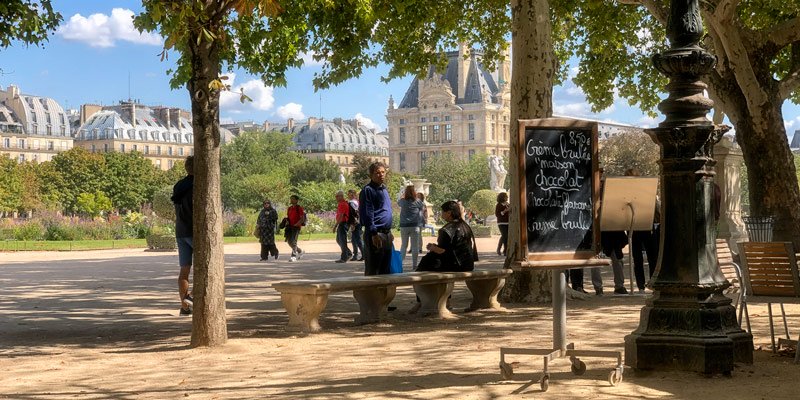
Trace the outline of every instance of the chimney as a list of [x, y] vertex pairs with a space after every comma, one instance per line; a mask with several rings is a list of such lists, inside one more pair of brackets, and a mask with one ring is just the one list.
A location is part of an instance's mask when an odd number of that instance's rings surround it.
[[80, 108], [80, 125], [82, 125], [94, 114], [102, 109], [102, 107], [98, 105], [90, 104], [83, 104]]
[[19, 92], [19, 87], [14, 85], [9, 85], [8, 88], [9, 95], [9, 99], [13, 99], [19, 97], [20, 93]]
[[465, 95], [470, 63], [470, 50], [465, 42], [459, 43], [457, 66], [458, 66], [457, 75], [457, 79], [458, 85], [456, 94], [458, 99], [464, 99]]
[[165, 125], [167, 129], [171, 129], [172, 128], [170, 112], [169, 108], [165, 107], [159, 110], [161, 118]]
[[266, 132], [270, 131], [271, 126], [270, 122], [265, 120], [262, 125], [264, 131]]
[[294, 119], [292, 118], [288, 118], [287, 121], [287, 129], [290, 133], [294, 127]]
[[309, 128], [313, 127], [318, 121], [318, 119], [314, 117], [308, 117], [307, 123]]
[[341, 128], [343, 124], [342, 122], [342, 118], [334, 118], [333, 121], [335, 125]]
[[131, 124], [134, 129], [136, 128], [136, 106], [135, 102], [131, 101], [130, 100], [129, 104], [131, 108]]

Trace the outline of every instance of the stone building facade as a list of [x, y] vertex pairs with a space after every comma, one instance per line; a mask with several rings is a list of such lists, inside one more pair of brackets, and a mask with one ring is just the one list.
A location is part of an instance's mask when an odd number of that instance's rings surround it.
[[350, 173], [354, 169], [353, 158], [357, 155], [362, 155], [373, 161], [381, 161], [388, 164], [389, 158], [388, 139], [386, 135], [364, 127], [357, 119], [347, 120], [335, 118], [331, 121], [310, 117], [305, 121], [299, 123], [290, 118], [285, 125], [267, 124], [265, 128], [289, 134], [293, 134], [294, 150], [311, 159], [326, 159], [336, 164], [343, 173]]
[[480, 51], [472, 50], [463, 45], [457, 51], [447, 52], [448, 62], [445, 72], [439, 73], [432, 66], [426, 76], [414, 79], [397, 108], [390, 97], [387, 113], [391, 168], [401, 172], [418, 173], [427, 160], [442, 153], [451, 153], [459, 157], [471, 157], [481, 153], [508, 158], [510, 131], [510, 66], [508, 62], [501, 63], [496, 71], [489, 71], [482, 64]]
[[0, 89], [0, 155], [4, 154], [15, 160], [22, 162], [28, 161], [39, 162], [49, 161], [58, 152], [70, 149], [73, 145], [72, 133], [67, 114], [59, 104], [51, 98], [22, 94], [18, 87], [11, 85], [5, 90]]
[[[145, 106], [131, 99], [112, 106], [102, 106], [88, 104], [81, 106], [79, 125], [75, 137], [75, 144], [92, 152], [106, 152], [115, 151], [123, 153], [137, 151], [159, 168], [165, 170], [171, 169], [175, 162], [193, 154], [193, 133], [190, 112], [179, 108], [162, 106]], [[220, 128], [222, 141], [227, 143], [232, 137], [230, 131]]]

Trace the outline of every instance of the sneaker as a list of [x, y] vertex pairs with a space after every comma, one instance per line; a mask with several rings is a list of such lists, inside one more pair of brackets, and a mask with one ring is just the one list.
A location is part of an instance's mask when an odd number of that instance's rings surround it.
[[363, 257], [359, 257], [357, 261], [362, 262], [360, 261], [364, 261], [364, 258]]
[[297, 251], [297, 257], [295, 257], [299, 260], [303, 256], [305, 252], [302, 250], [298, 248]]
[[354, 254], [350, 259], [350, 261], [360, 261], [360, 259], [359, 259], [357, 254]]
[[602, 288], [600, 289], [596, 289], [595, 291], [595, 295], [598, 296], [603, 296], [603, 290]]
[[348, 261], [344, 259], [339, 259], [334, 262], [336, 263], [345, 263]]
[[193, 299], [191, 295], [187, 293], [184, 298], [183, 301], [190, 307], [194, 306], [193, 305]]
[[184, 315], [191, 315], [192, 313], [192, 309], [187, 307], [188, 308], [181, 308], [179, 312], [179, 315], [183, 316]]
[[294, 262], [298, 259], [294, 256], [291, 256], [289, 260], [289, 262]]
[[621, 287], [619, 288], [615, 288], [614, 293], [614, 294], [621, 295], [627, 295], [628, 293], [628, 292], [625, 287]]
[[277, 255], [274, 255], [274, 259], [277, 260], [278, 260], [279, 256], [280, 255], [275, 254]]

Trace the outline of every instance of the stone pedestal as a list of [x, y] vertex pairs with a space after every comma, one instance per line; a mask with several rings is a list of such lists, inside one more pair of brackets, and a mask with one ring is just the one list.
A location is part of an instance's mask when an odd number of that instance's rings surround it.
[[716, 177], [715, 181], [719, 186], [721, 193], [720, 217], [717, 224], [718, 238], [725, 239], [734, 253], [738, 253], [737, 243], [748, 239], [745, 225], [742, 220], [741, 199], [741, 186], [740, 169], [743, 162], [743, 157], [741, 149], [731, 138], [726, 136], [713, 147], [714, 158], [717, 162], [715, 167]]

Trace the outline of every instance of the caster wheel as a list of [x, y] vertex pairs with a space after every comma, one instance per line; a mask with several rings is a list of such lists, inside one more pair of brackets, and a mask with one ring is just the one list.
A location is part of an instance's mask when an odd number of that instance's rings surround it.
[[513, 377], [514, 372], [513, 371], [513, 367], [509, 364], [501, 361], [499, 365], [502, 378], [505, 380], [511, 380]]
[[584, 374], [586, 371], [586, 365], [583, 361], [577, 360], [576, 361], [576, 362], [571, 364], [571, 369], [572, 373], [579, 376]]
[[611, 386], [615, 386], [619, 384], [623, 380], [623, 376], [621, 372], [619, 370], [615, 369], [609, 373], [609, 377], [608, 380], [611, 385]]
[[540, 384], [541, 390], [544, 392], [548, 391], [549, 387], [549, 383], [550, 379], [549, 374], [545, 374], [541, 379]]

